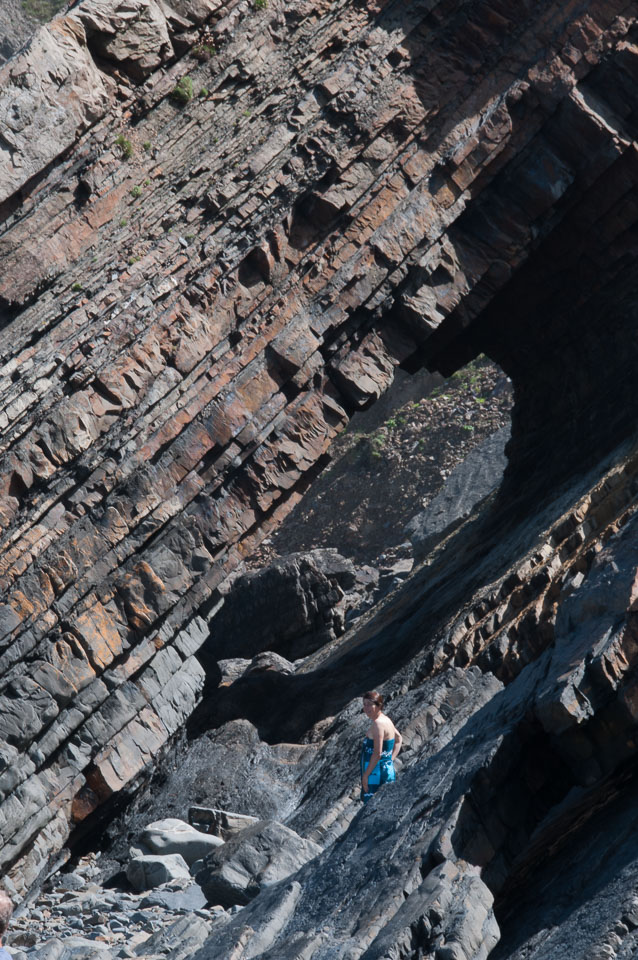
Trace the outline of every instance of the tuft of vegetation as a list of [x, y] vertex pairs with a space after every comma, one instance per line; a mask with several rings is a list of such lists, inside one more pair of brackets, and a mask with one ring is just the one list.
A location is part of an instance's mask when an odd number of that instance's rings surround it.
[[74, 282], [72, 285], [71, 290], [74, 292], [80, 292], [84, 289], [82, 284], [78, 282]]
[[129, 257], [128, 262], [129, 265], [132, 265], [140, 260], [140, 257], [136, 255], [133, 255]]
[[205, 98], [209, 96], [209, 92], [208, 88], [204, 87], [202, 87], [199, 92], [199, 97], [201, 98]]
[[142, 193], [142, 189], [140, 185], [136, 185], [131, 189], [130, 193], [132, 197], [136, 199], [140, 197]]
[[22, 7], [25, 13], [41, 22], [48, 22], [56, 13], [60, 11], [68, 0], [22, 0]]
[[191, 54], [200, 62], [208, 62], [216, 53], [216, 48], [211, 44], [198, 44], [192, 48]]
[[267, 8], [268, 4], [267, 0], [253, 0], [253, 5], [254, 9], [258, 10], [262, 10]]
[[178, 80], [173, 90], [170, 95], [171, 100], [180, 104], [184, 104], [193, 99], [193, 86], [192, 79], [187, 75]]
[[120, 219], [119, 224], [120, 227], [125, 227], [127, 224], [127, 218], [124, 217]]
[[143, 149], [148, 152], [151, 150], [152, 146], [152, 142], [147, 140], [143, 142]]
[[115, 143], [120, 149], [124, 159], [128, 160], [134, 155], [134, 149], [131, 141], [125, 138], [123, 134], [121, 134], [116, 138]]

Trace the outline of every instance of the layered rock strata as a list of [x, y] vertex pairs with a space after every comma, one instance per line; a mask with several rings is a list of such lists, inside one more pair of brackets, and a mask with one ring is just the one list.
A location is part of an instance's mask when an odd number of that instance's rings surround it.
[[[3, 548], [0, 563], [0, 734], [3, 740], [0, 866], [17, 897], [27, 892], [66, 844], [71, 830], [136, 782], [191, 714], [201, 695], [205, 675], [196, 657], [231, 571], [297, 502], [352, 412], [372, 402], [390, 385], [396, 365], [434, 367], [447, 374], [483, 350], [498, 360], [513, 380], [516, 398], [504, 497], [527, 496], [527, 508], [634, 431], [636, 401], [627, 376], [633, 368], [635, 187], [635, 10], [621, 0], [574, 5], [493, 3], [283, 4], [256, 10], [244, 2], [85, 0], [36, 34], [30, 46], [0, 70], [1, 266], [0, 483]], [[491, 590], [488, 564], [433, 602], [436, 621], [481, 587], [484, 605], [422, 659], [425, 674], [454, 662], [493, 670], [487, 686], [518, 675], [552, 600], [552, 548], [523, 564], [515, 581]], [[368, 663], [357, 679], [384, 680], [423, 646], [418, 610], [424, 604], [423, 574], [393, 610], [395, 645]], [[569, 548], [587, 568], [594, 539], [577, 509], [565, 527]], [[387, 628], [371, 619], [340, 662], [347, 666], [384, 642]], [[303, 731], [318, 716], [311, 700], [297, 714], [269, 718], [271, 736]], [[263, 710], [235, 690], [209, 707], [218, 720]], [[528, 547], [512, 542], [490, 571], [495, 581]], [[347, 676], [321, 704], [325, 717], [351, 693]], [[329, 649], [308, 666], [330, 677]]]

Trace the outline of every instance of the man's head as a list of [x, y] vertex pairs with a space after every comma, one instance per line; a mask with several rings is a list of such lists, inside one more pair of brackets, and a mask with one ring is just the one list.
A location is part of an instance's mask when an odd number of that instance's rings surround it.
[[0, 890], [0, 938], [3, 937], [8, 927], [13, 910], [13, 905], [7, 894]]

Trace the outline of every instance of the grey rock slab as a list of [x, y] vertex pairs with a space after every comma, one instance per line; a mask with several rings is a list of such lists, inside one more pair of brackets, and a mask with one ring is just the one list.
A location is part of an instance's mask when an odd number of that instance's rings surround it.
[[[301, 893], [301, 885], [295, 881], [288, 883], [279, 883], [276, 887], [265, 890], [261, 898], [260, 907], [260, 925], [254, 928], [248, 923], [243, 924], [241, 910], [236, 914], [232, 921], [220, 926], [216, 926], [215, 948], [219, 950], [218, 957], [230, 957], [234, 948], [241, 946], [241, 960], [252, 960], [263, 955], [276, 941], [279, 936], [285, 933], [285, 929], [293, 913]], [[209, 955], [205, 944], [203, 951], [198, 955], [201, 959]]]
[[189, 866], [198, 860], [203, 858], [215, 848], [222, 844], [223, 840], [218, 837], [201, 832], [182, 820], [175, 818], [169, 818], [149, 824], [143, 831], [139, 840], [153, 854], [165, 855], [170, 854], [180, 854]]
[[154, 933], [150, 937], [135, 948], [136, 956], [149, 956], [158, 953], [172, 960], [181, 960], [194, 954], [205, 941], [210, 931], [211, 924], [199, 916], [188, 915]]
[[416, 559], [427, 555], [443, 537], [447, 535], [461, 522], [470, 515], [475, 506], [500, 484], [507, 461], [505, 447], [510, 436], [510, 426], [497, 431], [470, 452], [466, 458], [452, 470], [439, 494], [418, 514], [406, 526], [404, 532], [411, 539]]
[[289, 876], [320, 853], [322, 848], [312, 841], [304, 839], [284, 825], [275, 821], [261, 821], [243, 831], [205, 859], [203, 866], [196, 875], [196, 879], [206, 895], [209, 902], [227, 907], [249, 903], [262, 887], [271, 885]]

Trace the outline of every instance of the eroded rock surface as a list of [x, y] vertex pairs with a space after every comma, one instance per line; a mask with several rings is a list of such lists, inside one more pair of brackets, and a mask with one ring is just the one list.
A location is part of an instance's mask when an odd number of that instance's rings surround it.
[[[609, 801], [608, 783], [622, 777], [634, 754], [633, 532], [638, 464], [635, 448], [636, 157], [636, 12], [628, 2], [474, 4], [243, 3], [85, 0], [44, 28], [0, 72], [2, 231], [0, 238], [0, 528], [0, 738], [0, 865], [6, 886], [19, 900], [148, 776], [194, 712], [205, 727], [184, 765], [193, 802], [279, 820], [325, 852], [212, 931], [201, 957], [478, 956], [491, 951], [516, 889], [563, 837], [582, 836], [584, 811]], [[512, 379], [515, 398], [507, 471], [492, 508], [465, 524], [351, 633], [333, 629], [296, 669], [249, 669], [202, 699], [206, 678], [198, 653], [211, 634], [234, 572], [301, 498], [348, 419], [390, 387], [395, 369], [426, 366], [448, 375], [485, 351]], [[357, 806], [358, 695], [373, 685], [394, 693], [390, 711], [407, 734], [402, 774], [396, 787], [362, 812]], [[207, 757], [233, 760], [223, 778], [195, 765]]]

